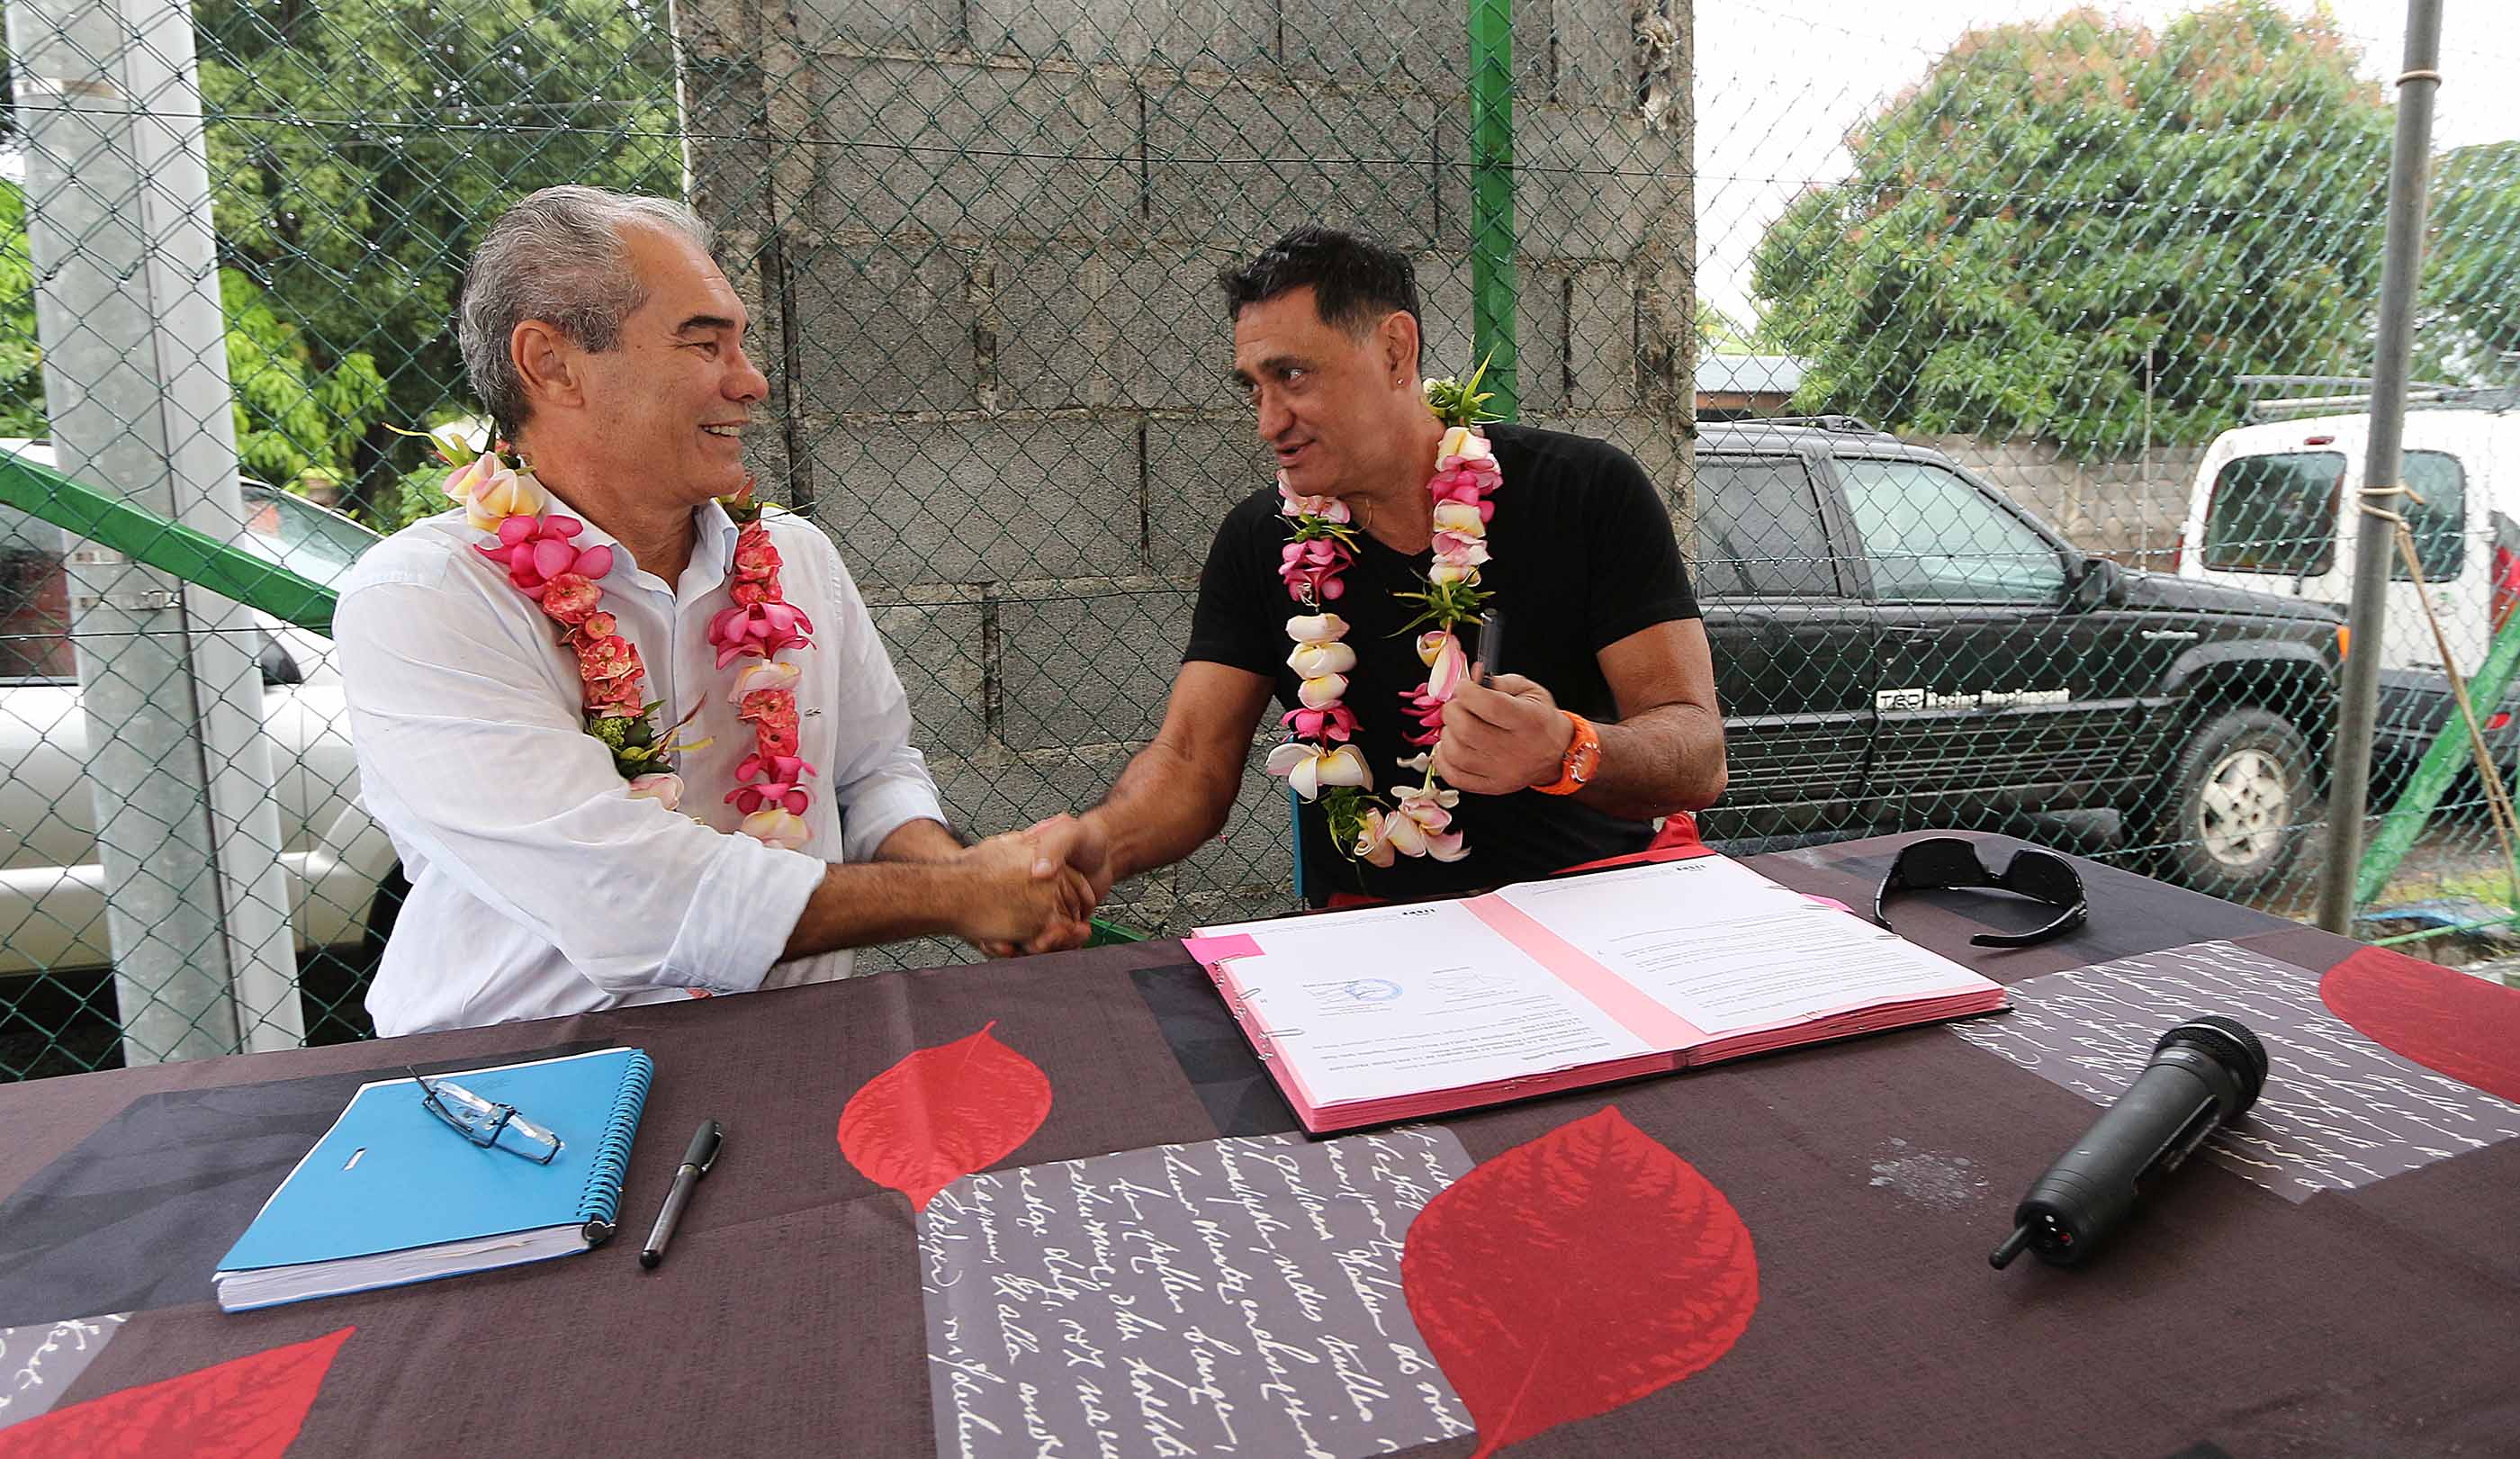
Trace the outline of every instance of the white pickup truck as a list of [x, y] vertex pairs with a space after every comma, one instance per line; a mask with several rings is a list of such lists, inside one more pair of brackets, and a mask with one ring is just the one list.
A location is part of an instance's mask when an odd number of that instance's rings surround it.
[[[94, 797], [87, 773], [90, 725], [80, 704], [59, 530], [11, 508], [0, 507], [0, 980], [32, 973], [95, 971], [111, 965]], [[295, 937], [301, 951], [362, 944], [382, 885], [396, 862], [389, 842], [357, 802], [355, 764], [329, 643], [319, 635], [264, 617], [265, 727], [273, 738], [272, 755]], [[335, 583], [378, 535], [343, 516], [257, 481], [243, 484], [248, 520], [238, 543], [316, 582]], [[0, 441], [0, 447], [51, 464], [43, 442]]]

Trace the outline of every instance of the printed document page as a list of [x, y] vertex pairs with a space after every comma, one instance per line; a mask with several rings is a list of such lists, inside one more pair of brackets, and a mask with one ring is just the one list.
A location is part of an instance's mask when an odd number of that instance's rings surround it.
[[1262, 952], [1227, 962], [1227, 976], [1243, 991], [1249, 1026], [1290, 1062], [1318, 1106], [1410, 1096], [1546, 1072], [1657, 1052], [1571, 989], [1459, 902], [1436, 902], [1201, 929], [1201, 937], [1249, 935]]
[[1495, 894], [1713, 1037], [1784, 1024], [1854, 1006], [1898, 1003], [1990, 986], [1979, 975], [1846, 913], [1821, 905], [1725, 857], [1710, 856], [1550, 882], [1517, 884]]

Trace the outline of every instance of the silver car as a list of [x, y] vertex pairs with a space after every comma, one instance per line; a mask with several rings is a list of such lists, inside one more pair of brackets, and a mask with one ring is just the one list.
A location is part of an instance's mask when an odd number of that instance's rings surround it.
[[[94, 797], [87, 775], [89, 728], [76, 680], [60, 533], [47, 524], [0, 506], [0, 980], [30, 973], [103, 970], [111, 965]], [[395, 857], [388, 840], [357, 803], [355, 766], [330, 643], [320, 636], [257, 614], [266, 641], [261, 655], [279, 811], [296, 941], [301, 951], [363, 944]], [[339, 514], [259, 482], [246, 481], [243, 489], [248, 520], [239, 544], [309, 579], [336, 584], [378, 534]], [[0, 445], [50, 465], [51, 450], [42, 442], [0, 441]]]

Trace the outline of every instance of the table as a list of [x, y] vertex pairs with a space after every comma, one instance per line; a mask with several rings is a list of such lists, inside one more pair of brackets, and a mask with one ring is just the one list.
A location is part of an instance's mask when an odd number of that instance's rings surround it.
[[[914, 1214], [840, 1157], [834, 1126], [850, 1094], [915, 1050], [992, 1029], [1045, 1071], [1056, 1095], [1046, 1120], [1004, 1165], [1036, 1164], [1290, 1126], [1263, 1076], [1174, 941], [1163, 941], [389, 1041], [90, 1074], [0, 1088], [0, 1217], [48, 1189], [53, 1227], [71, 1208], [88, 1232], [68, 1249], [0, 1224], [0, 1299], [22, 1308], [30, 1271], [75, 1290], [85, 1311], [139, 1306], [51, 1404], [67, 1406], [348, 1330], [321, 1376], [290, 1454], [928, 1454], [937, 1453]], [[2096, 1115], [2094, 1103], [1975, 1041], [2023, 1012], [1968, 1026], [1925, 1027], [1462, 1116], [1440, 1122], [1480, 1162], [1610, 1106], [1722, 1190], [1755, 1241], [1760, 1293], [1748, 1329], [1712, 1366], [1641, 1398], [1508, 1446], [1508, 1454], [2396, 1454], [2520, 1453], [2520, 1141], [2485, 1137], [2356, 1188], [2292, 1199], [2200, 1158], [2157, 1193], [2123, 1242], [2083, 1271], [1986, 1264], [2021, 1191]], [[232, 1316], [206, 1302], [207, 1266], [366, 1071], [626, 1042], [650, 1049], [658, 1071], [629, 1167], [623, 1226], [643, 1232], [698, 1119], [724, 1119], [730, 1141], [658, 1271], [642, 1273], [633, 1238], [556, 1262]], [[2080, 966], [2213, 940], [2323, 976], [2360, 944], [2086, 861], [2092, 924], [2063, 941], [2010, 952], [1968, 947], [1970, 932], [2045, 920], [2042, 909], [1955, 892], [1909, 898], [1893, 909], [1901, 933], [2016, 986]], [[1895, 837], [1747, 858], [1779, 882], [1867, 908]], [[2493, 1083], [2520, 1067], [2520, 1016], [2484, 1033], [2504, 1005], [2459, 1003], [2449, 1061]], [[66, 1157], [118, 1118], [121, 1135], [159, 1152], [108, 1172]], [[211, 1257], [150, 1277], [185, 1242]], [[1477, 1447], [1462, 1436], [1413, 1451], [1451, 1459]], [[71, 1312], [0, 1309], [0, 1327]]]

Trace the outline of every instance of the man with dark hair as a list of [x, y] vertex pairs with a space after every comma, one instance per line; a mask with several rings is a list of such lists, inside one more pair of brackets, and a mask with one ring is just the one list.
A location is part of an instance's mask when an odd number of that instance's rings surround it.
[[[1235, 369], [1282, 476], [1228, 514], [1205, 564], [1187, 652], [1158, 737], [1128, 765], [1104, 800], [1057, 841], [1101, 892], [1113, 879], [1178, 860], [1220, 830], [1235, 799], [1254, 728], [1273, 694], [1305, 749], [1279, 752], [1302, 794], [1302, 852], [1316, 901], [1336, 893], [1384, 899], [1464, 892], [1648, 847], [1663, 817], [1670, 840], [1694, 838], [1687, 812], [1708, 805], [1725, 786], [1725, 758], [1708, 645], [1665, 508], [1638, 464], [1615, 447], [1578, 435], [1498, 423], [1480, 440], [1444, 429], [1420, 382], [1420, 315], [1413, 266], [1403, 253], [1333, 229], [1306, 226], [1222, 277], [1235, 336]], [[1504, 619], [1492, 683], [1424, 662], [1415, 626], [1431, 586], [1466, 577]], [[1333, 585], [1312, 578], [1295, 536], [1339, 524], [1354, 545]], [[1362, 781], [1384, 801], [1361, 835], [1351, 814], [1333, 839], [1324, 790]], [[1457, 799], [1429, 791], [1410, 736], [1440, 722], [1430, 766]], [[1421, 691], [1455, 677], [1448, 703], [1427, 704]]]

